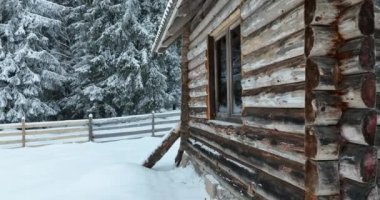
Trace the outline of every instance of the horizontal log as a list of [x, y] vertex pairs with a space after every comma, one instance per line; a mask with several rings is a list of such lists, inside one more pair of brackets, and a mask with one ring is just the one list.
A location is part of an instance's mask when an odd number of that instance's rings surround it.
[[299, 82], [296, 82], [287, 84], [279, 85], [272, 85], [264, 87], [255, 88], [251, 89], [243, 90], [242, 95], [244, 97], [253, 96], [257, 96], [266, 93], [280, 94], [283, 93], [292, 92], [300, 90], [303, 90], [305, 87], [305, 82], [303, 81]]
[[190, 98], [194, 98], [207, 96], [208, 95], [207, 88], [206, 86], [202, 86], [200, 87], [191, 89], [189, 94]]
[[303, 165], [305, 162], [305, 158], [303, 154], [288, 152], [284, 152], [284, 150], [283, 149], [279, 149], [266, 143], [248, 138], [249, 137], [241, 137], [243, 136], [237, 134], [238, 129], [233, 127], [228, 128], [228, 126], [223, 128], [218, 128], [214, 127], [210, 124], [208, 124], [197, 122], [191, 121], [189, 124], [190, 127], [199, 129], [207, 132], [210, 134], [225, 138], [225, 139], [233, 141], [237, 141], [243, 145], [256, 147], [255, 148], [255, 149], [274, 155], [278, 157], [284, 158], [284, 160], [292, 161], [294, 163], [298, 163]]
[[374, 183], [376, 180], [377, 151], [374, 147], [364, 146], [351, 144], [347, 144], [341, 151], [339, 162], [340, 169], [340, 175], [345, 178], [350, 179], [357, 182], [364, 183]]
[[[241, 31], [243, 37], [246, 37], [252, 33], [262, 28], [266, 25], [274, 21], [281, 16], [288, 14], [291, 11], [297, 8], [305, 2], [302, 0], [288, 0], [285, 5], [283, 2], [279, 1], [266, 1], [260, 8], [260, 9], [253, 13], [243, 21]], [[299, 22], [303, 24], [303, 21]], [[257, 1], [261, 1], [259, 0], [254, 0]]]
[[[240, 189], [235, 186], [230, 184], [230, 182], [231, 178], [226, 178], [230, 176], [230, 174], [222, 175], [218, 169], [212, 165], [205, 159], [200, 155], [199, 151], [192, 146], [186, 143], [185, 147], [186, 151], [189, 155], [189, 159], [194, 166], [195, 170], [199, 174], [209, 174], [213, 176], [223, 188], [226, 188], [233, 196], [241, 198], [243, 200], [250, 200], [251, 198], [242, 195], [241, 193], [241, 189]], [[256, 198], [259, 195], [255, 194]]]
[[323, 0], [308, 0], [306, 1], [305, 2], [305, 24], [308, 25], [331, 25], [335, 22], [339, 15], [340, 11], [338, 7], [339, 1]]
[[242, 62], [242, 70], [244, 74], [249, 71], [256, 70], [293, 58], [304, 55], [305, 31], [300, 31], [296, 33], [273, 44], [247, 55], [243, 55]]
[[286, 122], [265, 121], [255, 117], [243, 117], [242, 120], [244, 125], [247, 126], [257, 128], [270, 129], [279, 131], [284, 132], [290, 132], [299, 135], [304, 135], [305, 131], [305, 125], [303, 124], [297, 124]]
[[206, 65], [204, 64], [202, 64], [198, 66], [190, 71], [189, 72], [188, 76], [190, 80], [191, 79], [196, 79], [198, 77], [203, 75], [207, 73]]
[[376, 62], [375, 49], [374, 43], [375, 44], [374, 40], [372, 36], [367, 36], [365, 37], [361, 37], [347, 42], [341, 47], [338, 52], [338, 57], [340, 61], [340, 65], [339, 68], [342, 74], [345, 75], [361, 73], [368, 72], [374, 72]]
[[238, 21], [240, 20], [240, 7], [233, 12], [233, 13], [229, 15], [229, 17], [222, 22], [210, 33], [208, 34], [212, 37], [217, 37], [221, 35], [224, 35], [226, 30], [230, 28], [229, 27], [234, 25]]
[[[197, 30], [194, 30], [190, 36], [190, 49], [198, 45], [202, 40], [207, 39], [208, 35], [214, 30], [218, 28], [224, 21], [226, 21], [235, 10], [239, 8], [240, 4], [240, 0], [229, 0], [227, 4], [222, 8], [224, 9], [219, 10], [218, 14], [212, 16], [213, 18], [207, 26], [205, 26], [203, 30], [197, 35], [195, 34]], [[212, 13], [208, 13], [209, 16]]]
[[[243, 96], [242, 99], [243, 103], [243, 107], [271, 107], [292, 108], [304, 108], [305, 106], [305, 91], [303, 90], [293, 90], [295, 91], [280, 93], [265, 92], [255, 95], [257, 96]], [[246, 93], [243, 95], [247, 95], [250, 93]]]
[[314, 57], [317, 56], [334, 56], [336, 53], [336, 41], [338, 40], [338, 36], [335, 31], [333, 27], [327, 26], [308, 26], [305, 31], [305, 35], [306, 39], [305, 44], [305, 52], [306, 56]]
[[336, 87], [342, 94], [342, 102], [346, 103], [348, 107], [353, 108], [374, 108], [376, 105], [376, 76], [371, 73], [361, 74], [356, 75], [344, 76], [342, 82]]
[[291, 184], [303, 190], [304, 188], [304, 173], [302, 167], [298, 169], [294, 169], [285, 162], [272, 157], [271, 155], [256, 151], [251, 151], [248, 146], [241, 145], [237, 142], [233, 142], [217, 137], [214, 139], [207, 136], [207, 132], [202, 132], [202, 130], [196, 130], [192, 129], [191, 132], [191, 137], [196, 141], [200, 142], [208, 147], [214, 151], [216, 151], [222, 156], [233, 160], [251, 168], [262, 173], [267, 176], [273, 176], [273, 178], [278, 179], [276, 182], [281, 181], [285, 184]]
[[[243, 40], [241, 48], [243, 55], [247, 55], [264, 47], [275, 43], [278, 41], [304, 29], [304, 24], [299, 22], [304, 19], [304, 6], [302, 5], [287, 14], [282, 16], [274, 21], [270, 23], [261, 29], [246, 37], [243, 37]], [[286, 24], [286, 26], [283, 25]]]
[[270, 4], [274, 2], [276, 0], [269, 0], [265, 1], [257, 0], [249, 0], [251, 1], [246, 1], [242, 3], [241, 10], [241, 18], [244, 20], [255, 12], [264, 7], [266, 7]]
[[[190, 36], [190, 41], [194, 40], [197, 36], [201, 34], [208, 25], [214, 20], [215, 16], [217, 16], [223, 8], [227, 5], [229, 1], [227, 0], [219, 0], [221, 1], [217, 1], [216, 4], [214, 4], [212, 8], [206, 15], [199, 24], [195, 28], [192, 32]], [[193, 48], [193, 46], [189, 46], [192, 48]]]
[[189, 113], [190, 117], [197, 118], [207, 118], [207, 108], [190, 108], [190, 112]]
[[251, 90], [266, 87], [286, 84], [297, 83], [305, 81], [305, 62], [301, 63], [292, 63], [292, 65], [280, 67], [276, 69], [266, 71], [265, 73], [257, 74], [249, 76], [243, 74], [243, 78], [241, 82], [243, 90]]
[[189, 102], [189, 107], [192, 108], [207, 108], [207, 97], [198, 97], [196, 98], [191, 98]]
[[[217, 170], [222, 168], [224, 172], [235, 178], [231, 180], [232, 184], [237, 182], [236, 186], [240, 186], [240, 190], [243, 189], [244, 193], [248, 194], [257, 193], [261, 196], [268, 198], [273, 198], [292, 199], [304, 199], [304, 192], [300, 189], [289, 184], [286, 184], [280, 181], [276, 178], [268, 175], [259, 171], [254, 170], [232, 161], [219, 155], [209, 151], [201, 146], [197, 144], [192, 145], [190, 142], [189, 147], [193, 146], [193, 149], [197, 149], [201, 154], [203, 159], [214, 163], [214, 170], [219, 171]], [[252, 190], [254, 192], [249, 192], [248, 190]], [[226, 178], [226, 174], [221, 174], [224, 175]]]
[[375, 29], [374, 16], [374, 6], [372, 0], [363, 0], [362, 3], [357, 4], [345, 10], [338, 20], [338, 28], [340, 36], [344, 39], [347, 40], [365, 35], [370, 35], [374, 34]]
[[[340, 193], [339, 172], [339, 165], [338, 161], [313, 161], [309, 160], [306, 164], [306, 171], [307, 177], [306, 175], [305, 183], [308, 193], [314, 196], [321, 196], [319, 197], [328, 196], [335, 196]], [[319, 198], [313, 198], [316, 199], [321, 199]], [[329, 199], [331, 198], [326, 198]]]
[[276, 148], [281, 149], [284, 151], [292, 152], [297, 153], [304, 154], [304, 136], [300, 134], [285, 132], [272, 129], [257, 128], [248, 126], [244, 126], [240, 129], [238, 134], [243, 136], [252, 140], [260, 141], [267, 144], [267, 145], [271, 145], [275, 147]]
[[344, 139], [352, 143], [364, 145], [369, 145], [371, 146], [375, 144], [376, 138], [377, 114], [377, 110], [361, 109], [350, 109], [345, 111], [342, 117], [341, 122], [341, 134]]
[[302, 108], [289, 109], [285, 108], [264, 108], [248, 107], [244, 107], [243, 109], [242, 116], [245, 117], [249, 117], [258, 118], [262, 120], [263, 121], [273, 121], [273, 123], [278, 122], [290, 122], [296, 124], [304, 124], [305, 112], [306, 111]]
[[191, 70], [199, 66], [200, 65], [205, 64], [205, 63], [207, 60], [207, 51], [205, 51], [203, 52], [191, 60], [190, 60], [188, 65], [188, 69]]
[[309, 158], [313, 160], [321, 161], [330, 160], [337, 160], [339, 156], [340, 142], [340, 131], [338, 127], [334, 126], [307, 126], [306, 128], [305, 155]]
[[310, 90], [336, 90], [335, 86], [339, 81], [339, 79], [337, 75], [338, 73], [338, 65], [336, 60], [332, 58], [326, 57], [312, 57], [307, 60], [306, 64], [307, 68], [306, 73], [306, 80], [307, 78], [306, 87]]
[[380, 199], [379, 192], [378, 194], [378, 189], [375, 184], [363, 184], [352, 181], [345, 179], [344, 178], [341, 182], [341, 198], [344, 199], [364, 199], [373, 200]]
[[218, 1], [219, 0], [206, 0], [203, 4], [201, 8], [197, 10], [197, 13], [192, 20], [190, 25], [190, 29], [191, 31], [195, 30], [200, 23], [205, 21], [204, 19], [207, 14], [210, 13], [210, 10], [215, 7], [215, 6]]
[[188, 87], [191, 89], [197, 88], [202, 86], [206, 86], [208, 83], [207, 75], [205, 74], [204, 74], [200, 76], [195, 79], [190, 80], [188, 84]]
[[343, 103], [342, 103], [340, 95], [334, 91], [313, 91], [306, 94], [306, 108], [305, 106], [306, 114], [306, 121], [308, 124], [319, 125], [337, 125], [342, 115], [343, 109], [347, 106]]
[[218, 179], [220, 179], [227, 183], [233, 190], [239, 191], [240, 196], [244, 197], [249, 195], [248, 190], [250, 186], [250, 182], [248, 180], [252, 175], [252, 171], [246, 169], [236, 165], [233, 161], [232, 163], [215, 152], [209, 151], [202, 146], [189, 140], [188, 140], [185, 146], [187, 152], [189, 153], [191, 157], [195, 157], [197, 159], [202, 163], [211, 169], [212, 172], [216, 173]]
[[192, 60], [203, 53], [201, 52], [205, 52], [207, 49], [207, 37], [202, 40], [204, 41], [200, 41], [197, 45], [190, 49], [190, 50], [187, 55], [188, 60]]

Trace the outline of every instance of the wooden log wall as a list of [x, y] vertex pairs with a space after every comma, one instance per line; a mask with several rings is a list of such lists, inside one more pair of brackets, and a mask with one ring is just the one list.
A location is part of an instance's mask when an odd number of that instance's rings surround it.
[[[279, 199], [304, 199], [305, 193], [305, 165], [304, 146], [305, 124], [305, 71], [306, 61], [304, 57], [305, 27], [303, 22], [304, 16], [304, 0], [290, 0], [285, 4], [280, 1], [272, 1], [252, 0], [248, 1], [232, 0], [218, 0], [201, 21], [196, 20], [197, 25], [193, 26], [190, 37], [190, 49], [187, 55], [189, 61], [190, 115], [190, 137], [187, 143], [187, 151], [205, 165], [214, 170], [212, 174], [217, 173], [222, 182], [228, 182], [236, 191], [248, 198]], [[229, 123], [211, 120], [213, 111], [210, 105], [214, 93], [211, 78], [213, 62], [212, 42], [208, 38], [210, 34], [218, 32], [230, 22], [232, 18], [241, 19], [242, 47], [242, 77], [243, 99], [242, 124]]]
[[[376, 61], [375, 66], [376, 80], [376, 107], [378, 115], [377, 125], [377, 131], [375, 145], [377, 146], [378, 152], [378, 159], [380, 159], [379, 147], [380, 143], [380, 115], [379, 117], [380, 111], [380, 2], [378, 1], [374, 1], [374, 5], [375, 25], [375, 45]], [[378, 190], [380, 187], [380, 164], [378, 164], [377, 167], [377, 184]]]
[[[375, 57], [375, 46], [380, 46], [380, 12], [379, 1], [373, 0], [289, 0], [285, 1], [267, 0], [218, 0], [213, 7], [200, 9], [206, 13], [193, 21], [190, 37], [190, 48], [187, 56], [189, 63], [190, 122], [189, 123], [190, 135], [184, 148], [198, 161], [212, 170], [211, 174], [217, 175], [222, 182], [230, 185], [237, 194], [243, 194], [245, 198], [266, 199], [379, 199], [376, 184], [380, 184], [380, 180], [376, 176], [376, 169], [380, 174], [380, 167], [377, 168], [377, 149], [380, 139], [376, 133], [377, 114], [376, 109], [376, 87], [380, 85], [380, 80], [376, 79], [380, 72], [380, 56]], [[213, 120], [213, 82], [210, 76], [213, 72], [213, 52], [209, 51], [214, 44], [208, 39], [209, 35], [225, 26], [226, 21], [237, 13], [241, 16], [241, 31], [243, 107], [241, 124], [230, 123]]]
[[376, 109], [376, 85], [375, 62], [376, 62], [374, 41], [375, 25], [374, 10], [376, 1], [370, 0], [353, 0], [349, 1], [343, 1], [339, 8], [340, 14], [337, 20], [337, 29], [340, 39], [337, 52], [337, 56], [339, 69], [339, 81], [336, 87], [344, 105], [342, 115], [339, 124], [342, 141], [339, 158], [340, 186], [341, 198], [348, 199], [379, 199], [376, 183], [377, 153], [376, 145], [376, 124], [377, 120]]
[[305, 156], [307, 157], [305, 186], [306, 186], [306, 199], [338, 199], [340, 193], [339, 172], [339, 165], [340, 131], [338, 125], [340, 119], [342, 115], [342, 104], [335, 86], [339, 80], [338, 60], [336, 58], [336, 54], [339, 38], [336, 26], [336, 19], [339, 15], [338, 5], [338, 1], [320, 0], [308, 0], [305, 4], [305, 45], [306, 67], [306, 105], [305, 112], [306, 116], [305, 143]]

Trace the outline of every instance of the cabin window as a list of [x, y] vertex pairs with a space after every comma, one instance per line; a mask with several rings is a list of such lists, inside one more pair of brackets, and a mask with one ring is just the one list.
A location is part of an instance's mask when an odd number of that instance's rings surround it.
[[236, 26], [231, 26], [219, 36], [211, 38], [215, 44], [211, 45], [214, 49], [214, 57], [213, 76], [210, 73], [210, 77], [215, 77], [214, 78], [214, 88], [209, 88], [215, 91], [214, 106], [215, 118], [224, 119], [236, 119], [240, 120], [240, 118], [242, 107], [242, 97], [241, 74], [241, 48], [240, 29], [240, 25], [234, 25]]

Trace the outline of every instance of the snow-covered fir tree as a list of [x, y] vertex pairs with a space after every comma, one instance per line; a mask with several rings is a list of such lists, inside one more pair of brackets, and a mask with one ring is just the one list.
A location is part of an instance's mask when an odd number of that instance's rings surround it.
[[81, 118], [92, 112], [97, 117], [108, 117], [150, 112], [164, 108], [172, 108], [174, 104], [178, 104], [179, 88], [177, 69], [168, 73], [169, 69], [178, 68], [178, 54], [176, 49], [169, 51], [170, 57], [153, 55], [150, 51], [155, 35], [161, 14], [166, 2], [162, 1], [136, 0], [125, 1], [121, 0], [92, 0], [76, 7], [69, 17], [71, 34], [74, 39], [72, 49], [75, 55], [73, 63], [77, 81], [73, 82], [73, 88], [72, 95], [64, 101], [66, 111], [71, 112], [72, 118]]
[[150, 112], [178, 107], [180, 94], [178, 48], [174, 47], [165, 55], [154, 55], [150, 51], [157, 30], [161, 15], [166, 4], [166, 0], [153, 1], [149, 0], [0, 0], [0, 68], [0, 122], [16, 122], [25, 116], [28, 121], [35, 121], [51, 119], [69, 119], [86, 117], [89, 113], [93, 113], [96, 117], [107, 117]]
[[68, 80], [64, 62], [68, 58], [64, 55], [69, 49], [67, 45], [67, 38], [61, 16], [65, 15], [66, 8], [57, 4], [44, 0], [0, 0], [0, 38], [1, 42], [0, 49], [0, 121], [7, 122], [14, 122], [18, 121], [25, 116], [27, 120], [43, 120], [60, 112], [57, 102], [64, 94], [63, 86]]

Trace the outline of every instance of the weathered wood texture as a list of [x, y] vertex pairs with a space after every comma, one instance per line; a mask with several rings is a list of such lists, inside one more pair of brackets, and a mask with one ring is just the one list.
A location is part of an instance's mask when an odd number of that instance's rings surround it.
[[[380, 142], [380, 115], [379, 117], [380, 109], [380, 79], [380, 2], [378, 1], [373, 1], [374, 3], [374, 15], [375, 21], [374, 19], [375, 27], [375, 32], [374, 36], [375, 40], [375, 46], [374, 46], [376, 54], [375, 63], [375, 67], [374, 65], [375, 70], [377, 87], [376, 88], [377, 95], [376, 100], [376, 107], [378, 115], [377, 129], [376, 138], [375, 144], [377, 148], [379, 148]], [[377, 168], [377, 188], [379, 188], [380, 186], [380, 166], [378, 163]], [[380, 158], [380, 154], [378, 152], [378, 159]]]
[[[222, 181], [248, 198], [277, 199], [333, 199], [363, 197], [374, 197], [375, 170], [377, 165], [375, 147], [380, 141], [376, 128], [377, 117], [375, 107], [380, 108], [380, 100], [376, 101], [376, 85], [380, 86], [378, 78], [380, 54], [375, 53], [380, 45], [380, 25], [379, 2], [374, 0], [289, 0], [285, 1], [269, 0], [223, 1], [218, 1], [212, 6], [205, 6], [202, 12], [191, 22], [190, 49], [186, 56], [189, 60], [188, 70], [190, 94], [190, 137], [186, 144], [189, 154], [195, 157], [198, 164], [206, 166]], [[214, 118], [214, 98], [213, 65], [212, 38], [237, 17], [240, 12], [241, 29], [242, 71], [242, 123], [238, 124], [209, 120]]]
[[376, 125], [377, 121], [376, 106], [376, 80], [375, 67], [376, 63], [375, 34], [375, 12], [378, 2], [371, 0], [358, 0], [349, 6], [341, 5], [341, 14], [338, 18], [337, 22], [338, 32], [341, 38], [338, 45], [337, 57], [340, 64], [339, 69], [341, 73], [340, 78], [340, 82], [337, 87], [341, 95], [342, 102], [346, 105], [340, 123], [341, 135], [345, 142], [342, 146], [339, 160], [340, 166], [339, 170], [342, 181], [341, 184], [341, 191], [342, 197], [348, 199], [352, 198], [361, 199], [379, 199], [379, 195], [377, 191], [375, 192], [377, 162], [376, 137], [377, 129]]
[[[189, 61], [188, 69], [190, 94], [190, 139], [188, 143], [189, 153], [205, 165], [209, 166], [221, 180], [228, 183], [231, 187], [237, 189], [248, 198], [255, 197], [266, 199], [304, 199], [305, 193], [305, 151], [304, 147], [305, 127], [305, 72], [306, 61], [304, 57], [305, 27], [303, 22], [305, 10], [303, 0], [292, 0], [285, 4], [280, 1], [268, 1], [254, 0], [246, 1], [235, 0], [231, 1], [218, 1], [201, 20], [197, 17], [192, 24], [198, 24], [192, 28], [190, 47], [187, 57]], [[212, 49], [213, 37], [222, 32], [223, 27], [227, 27], [240, 18], [241, 22], [242, 76], [243, 99], [242, 124], [237, 124], [208, 120], [214, 117], [213, 97], [214, 93], [213, 71], [214, 53]]]

